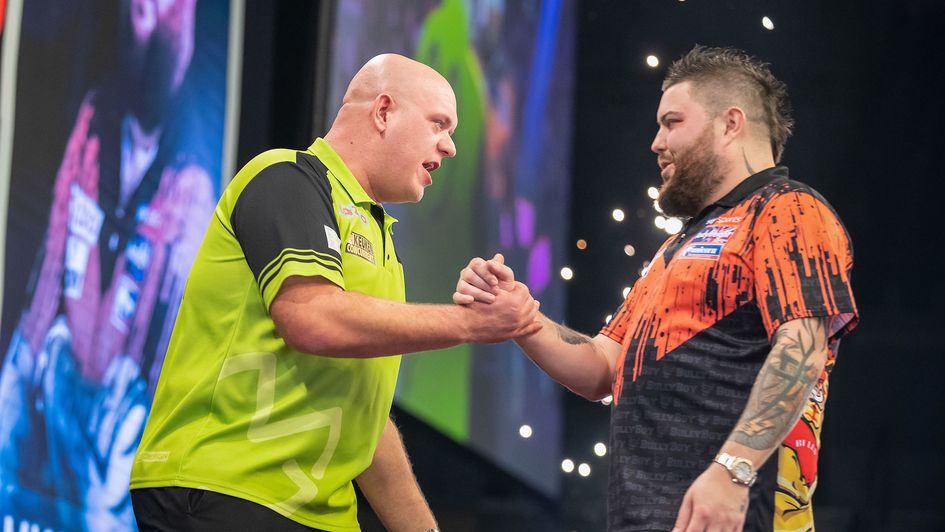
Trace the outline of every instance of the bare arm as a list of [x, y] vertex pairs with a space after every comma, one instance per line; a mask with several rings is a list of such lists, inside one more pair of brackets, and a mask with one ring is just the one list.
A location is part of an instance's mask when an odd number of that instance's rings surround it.
[[806, 318], [789, 321], [777, 329], [773, 337], [771, 352], [759, 373], [745, 409], [738, 423], [726, 443], [738, 445], [737, 450], [746, 454], [754, 452], [759, 464], [768, 458], [794, 426], [804, 409], [811, 391], [825, 367], [827, 356], [827, 323], [825, 318]]
[[372, 463], [356, 480], [360, 489], [387, 530], [394, 532], [422, 532], [437, 528], [436, 522], [415, 478], [398, 430], [389, 418], [377, 446]]
[[290, 347], [299, 351], [326, 356], [349, 357], [374, 357], [442, 348], [468, 342], [499, 342], [538, 330], [542, 325], [536, 321], [538, 304], [530, 296], [526, 287], [520, 284], [511, 291], [500, 294], [492, 305], [478, 303], [469, 306], [408, 304], [385, 300], [342, 289], [321, 277], [296, 277], [285, 280], [270, 308], [270, 313], [279, 333]]
[[545, 316], [540, 314], [540, 319], [545, 326], [536, 333], [518, 338], [516, 342], [529, 357], [553, 379], [579, 395], [589, 400], [600, 400], [611, 392], [617, 358], [621, 355], [620, 344], [603, 335], [598, 335], [592, 338], [554, 322]]
[[[539, 332], [515, 338], [516, 342], [531, 359], [552, 378], [574, 392], [590, 400], [599, 400], [610, 393], [617, 359], [622, 354], [618, 343], [603, 335], [591, 338], [555, 322], [543, 315], [538, 316], [543, 326]], [[503, 292], [516, 285], [512, 270], [505, 264], [501, 253], [489, 260], [475, 258], [461, 272], [453, 298], [457, 305], [478, 305], [480, 301], [489, 303], [503, 297]]]
[[[825, 318], [804, 318], [790, 321], [780, 326], [773, 336], [771, 350], [757, 377], [742, 416], [720, 451], [751, 460], [756, 470], [770, 457], [793, 427], [802, 413], [812, 389], [823, 370], [827, 359], [827, 322]], [[748, 489], [731, 482], [729, 473], [721, 466], [713, 463], [690, 487], [684, 498], [674, 531], [701, 530], [719, 525], [724, 529], [741, 530], [748, 504]]]

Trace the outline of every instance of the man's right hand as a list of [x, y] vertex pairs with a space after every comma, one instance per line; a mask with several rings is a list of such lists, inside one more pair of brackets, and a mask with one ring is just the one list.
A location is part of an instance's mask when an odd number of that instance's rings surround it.
[[461, 305], [468, 305], [474, 302], [493, 303], [501, 290], [510, 291], [514, 289], [515, 285], [514, 273], [511, 268], [504, 264], [504, 256], [498, 252], [492, 259], [488, 260], [477, 257], [472, 259], [468, 265], [461, 271], [453, 297], [454, 303]]
[[521, 283], [511, 282], [509, 286], [496, 290], [491, 303], [476, 301], [464, 306], [468, 319], [469, 342], [496, 343], [537, 332], [543, 327], [539, 319], [539, 302], [532, 298], [527, 287]]

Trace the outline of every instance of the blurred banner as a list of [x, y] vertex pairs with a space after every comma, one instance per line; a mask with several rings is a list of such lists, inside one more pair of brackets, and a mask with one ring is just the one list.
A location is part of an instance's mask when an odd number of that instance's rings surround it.
[[29, 0], [22, 7], [6, 225], [0, 371], [0, 514], [3, 530], [134, 530], [128, 486], [130, 468], [156, 383], [186, 277], [219, 194], [223, 162], [231, 14], [229, 0], [170, 0], [161, 2], [86, 0]]
[[[334, 32], [330, 50], [329, 109], [338, 109], [348, 81], [362, 64], [376, 54], [396, 51], [434, 67], [450, 81], [457, 95], [459, 126], [454, 136], [458, 154], [436, 171], [420, 205], [389, 206], [400, 222], [394, 227], [399, 255], [405, 265], [408, 301], [449, 303], [460, 271], [473, 256], [491, 257], [496, 252], [503, 253], [520, 281], [527, 283], [545, 313], [560, 321], [565, 307], [564, 288], [558, 272], [567, 256], [565, 249], [569, 219], [571, 112], [574, 71], [574, 3], [560, 0], [506, 2], [502, 0], [341, 0], [336, 4]], [[535, 367], [511, 342], [493, 346], [469, 346], [404, 357], [396, 400], [399, 405], [461, 443], [465, 443], [550, 496], [558, 494], [561, 432], [560, 388]]]

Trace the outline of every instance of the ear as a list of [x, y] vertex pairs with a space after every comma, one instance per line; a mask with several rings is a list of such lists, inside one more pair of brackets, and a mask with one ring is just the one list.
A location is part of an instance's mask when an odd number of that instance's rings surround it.
[[743, 109], [734, 105], [723, 111], [720, 116], [723, 122], [723, 137], [730, 141], [740, 137], [744, 135], [747, 124], [747, 117]]
[[393, 98], [388, 93], [382, 93], [375, 98], [372, 108], [372, 120], [376, 129], [383, 134], [389, 126], [390, 118], [395, 105]]

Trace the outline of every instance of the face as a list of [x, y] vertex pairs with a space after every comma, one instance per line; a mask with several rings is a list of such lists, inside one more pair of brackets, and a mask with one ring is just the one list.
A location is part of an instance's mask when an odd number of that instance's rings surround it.
[[384, 168], [372, 181], [372, 185], [380, 201], [393, 203], [406, 202], [417, 202], [422, 199], [425, 187], [432, 184], [432, 173], [441, 165], [444, 158], [456, 156], [456, 148], [451, 136], [457, 125], [456, 105], [453, 91], [445, 81], [438, 79], [431, 82], [420, 84], [413, 91], [406, 91], [396, 103], [396, 110], [392, 115], [384, 137], [386, 141]]
[[669, 216], [691, 217], [696, 216], [722, 181], [719, 156], [716, 152], [716, 138], [713, 121], [701, 104], [691, 96], [689, 81], [672, 86], [664, 91], [657, 114], [659, 129], [650, 149], [657, 155], [663, 181], [658, 200], [661, 209]]
[[135, 113], [142, 122], [153, 122], [159, 120], [181, 85], [193, 54], [194, 34], [195, 0], [128, 0], [125, 6], [126, 12], [122, 38], [125, 78], [130, 92], [137, 96], [132, 100]]

